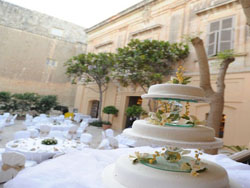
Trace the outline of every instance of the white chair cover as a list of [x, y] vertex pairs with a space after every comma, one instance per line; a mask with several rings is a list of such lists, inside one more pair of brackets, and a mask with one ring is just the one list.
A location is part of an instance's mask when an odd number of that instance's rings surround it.
[[30, 131], [30, 136], [31, 138], [35, 138], [39, 137], [39, 131], [36, 129], [28, 129], [29, 133]]
[[87, 127], [88, 127], [88, 122], [82, 121], [84, 122], [81, 122], [80, 126], [77, 131], [77, 137], [78, 139], [81, 135], [81, 134], [85, 132]]
[[98, 149], [107, 150], [112, 148], [110, 147], [108, 139], [103, 139], [97, 148]]
[[111, 129], [106, 129], [105, 132], [105, 136], [108, 137], [114, 137], [114, 131]]
[[63, 133], [64, 132], [60, 131], [54, 130], [56, 131], [50, 131], [49, 135], [47, 136], [51, 137], [64, 138]]
[[79, 126], [75, 125], [71, 127], [70, 128], [67, 133], [66, 137], [69, 139], [73, 139], [77, 137], [77, 131], [78, 127]]
[[117, 139], [113, 137], [109, 137], [107, 138], [109, 142], [109, 146], [113, 149], [115, 149], [119, 148], [119, 143]]
[[14, 139], [28, 138], [30, 138], [31, 134], [29, 131], [17, 131], [14, 135]]
[[[7, 181], [15, 177], [19, 171], [23, 169], [25, 164], [25, 156], [22, 154], [14, 152], [6, 152], [2, 154], [2, 162], [3, 162], [1, 171], [0, 172], [0, 183], [6, 182]], [[4, 168], [4, 166], [5, 165], [8, 167]]]
[[9, 117], [10, 115], [10, 113], [5, 113], [4, 112], [3, 117]]
[[72, 121], [68, 119], [67, 119], [63, 121], [65, 122], [64, 123], [68, 125], [71, 125], [72, 123]]
[[46, 137], [49, 133], [51, 128], [49, 127], [51, 126], [45, 125], [41, 125], [40, 128], [40, 137]]
[[93, 137], [91, 134], [87, 133], [83, 133], [82, 135], [81, 133], [80, 142], [81, 142], [85, 144], [90, 145], [92, 141]]
[[15, 116], [9, 115], [5, 121], [5, 126], [9, 126], [14, 125], [16, 117], [17, 117], [17, 113]]
[[84, 121], [82, 123], [81, 121], [80, 128], [84, 130], [88, 127], [88, 122]]

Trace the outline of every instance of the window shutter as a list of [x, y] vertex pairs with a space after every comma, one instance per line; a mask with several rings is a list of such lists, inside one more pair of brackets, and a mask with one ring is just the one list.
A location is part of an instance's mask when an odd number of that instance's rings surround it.
[[212, 56], [216, 55], [217, 47], [218, 34], [220, 23], [221, 22], [218, 21], [210, 23], [209, 28], [208, 41], [207, 50], [207, 54], [208, 56]]
[[233, 17], [221, 20], [220, 34], [219, 36], [218, 51], [221, 52], [227, 50], [233, 49], [233, 37], [234, 33], [233, 26]]

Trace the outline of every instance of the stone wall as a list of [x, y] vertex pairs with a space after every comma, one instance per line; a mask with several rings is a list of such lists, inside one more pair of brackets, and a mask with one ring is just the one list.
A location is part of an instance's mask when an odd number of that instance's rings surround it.
[[[246, 134], [250, 132], [248, 116], [248, 109], [250, 102], [249, 94], [250, 90], [247, 86], [250, 82], [250, 56], [248, 52], [250, 51], [250, 41], [247, 32], [246, 19], [241, 6], [237, 0], [154, 0], [149, 1], [145, 0], [140, 6], [137, 5], [106, 20], [87, 30], [88, 38], [88, 52], [97, 52], [106, 51], [115, 52], [117, 48], [125, 45], [133, 38], [137, 38], [141, 40], [150, 39], [169, 41], [181, 41], [183, 36], [193, 36], [199, 34], [207, 46], [208, 38], [208, 26], [212, 22], [232, 17], [234, 21], [233, 23], [234, 31], [232, 32], [233, 40], [233, 47], [237, 55], [235, 62], [230, 65], [226, 76], [225, 103], [224, 112], [225, 116], [224, 143], [227, 145], [248, 145], [250, 141], [250, 137]], [[139, 96], [144, 93], [138, 88], [122, 88], [113, 82], [104, 95], [104, 106], [111, 105], [115, 105], [119, 110], [118, 116], [113, 118], [111, 126], [115, 129], [124, 129], [126, 118], [125, 110], [128, 105], [129, 96]], [[193, 47], [190, 44], [190, 56], [185, 61], [186, 74], [192, 76], [192, 80], [191, 85], [199, 86], [199, 64]], [[90, 102], [95, 95], [86, 89], [79, 87], [75, 106], [83, 113], [89, 113], [88, 109], [91, 104]], [[199, 103], [191, 106], [190, 112], [198, 117], [199, 119], [204, 120], [209, 110], [209, 104]], [[211, 74], [212, 85], [216, 90], [216, 81], [218, 70], [220, 63], [214, 56], [209, 58]], [[146, 109], [146, 101], [143, 100], [142, 108]]]
[[34, 11], [17, 6], [4, 1], [0, 0], [0, 25], [17, 29], [52, 38], [56, 38], [62, 40], [75, 43], [76, 42], [82, 43], [86, 43], [86, 37], [85, 33], [84, 28], [68, 22]]
[[[76, 90], [75, 86], [71, 85], [69, 78], [66, 76], [65, 71], [64, 63], [71, 57], [81, 53], [85, 53], [86, 49], [84, 28], [75, 25], [40, 13], [29, 10], [4, 2], [0, 0], [0, 76], [0, 91], [8, 91], [18, 93], [33, 92], [45, 95], [53, 94], [58, 96], [59, 102], [64, 105], [73, 107], [74, 103]], [[60, 29], [64, 32], [60, 33], [59, 31], [53, 30], [55, 28]], [[57, 34], [63, 34], [60, 36]]]

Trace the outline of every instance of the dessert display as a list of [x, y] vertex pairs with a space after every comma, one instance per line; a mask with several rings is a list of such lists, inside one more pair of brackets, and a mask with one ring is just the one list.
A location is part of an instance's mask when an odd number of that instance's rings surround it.
[[[145, 120], [136, 120], [131, 128], [124, 130], [123, 135], [136, 140], [136, 146], [161, 146], [162, 148], [157, 150], [153, 153], [144, 153], [136, 152], [128, 156], [126, 155], [121, 157], [113, 164], [105, 168], [103, 175], [103, 182], [105, 187], [130, 188], [138, 188], [136, 187], [150, 188], [154, 187], [161, 188], [169, 187], [174, 188], [178, 188], [182, 187], [193, 188], [199, 187], [208, 188], [214, 187], [219, 188], [224, 188], [233, 187], [224, 168], [210, 161], [201, 160], [200, 156], [203, 154], [201, 149], [211, 149], [223, 147], [222, 139], [215, 138], [215, 134], [214, 129], [201, 125], [205, 123], [189, 113], [190, 103], [195, 102], [206, 101], [204, 92], [201, 88], [184, 85], [190, 82], [190, 77], [183, 76], [184, 67], [179, 67], [177, 73], [177, 77], [172, 79], [172, 83], [154, 85], [149, 88], [148, 94], [143, 95], [142, 98], [150, 98], [158, 101], [158, 108], [156, 112], [150, 112], [149, 117]], [[182, 148], [196, 148], [194, 155], [190, 151]], [[183, 109], [183, 102], [185, 105]]]

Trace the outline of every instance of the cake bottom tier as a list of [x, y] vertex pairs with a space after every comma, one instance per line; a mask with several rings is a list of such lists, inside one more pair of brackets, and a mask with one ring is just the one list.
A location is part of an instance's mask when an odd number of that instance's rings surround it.
[[146, 188], [153, 188], [151, 187], [164, 188], [168, 187], [171, 188], [183, 188], [181, 187], [190, 188], [237, 188], [241, 187], [233, 182], [229, 181], [227, 173], [224, 168], [214, 163], [208, 161], [204, 161], [207, 165], [207, 170], [203, 172], [197, 177], [192, 176], [190, 173], [180, 172], [174, 172], [162, 170], [157, 169], [146, 166], [140, 163], [136, 164], [132, 164], [130, 160], [127, 155], [118, 159], [115, 164], [106, 167], [103, 173], [103, 182], [105, 187], [110, 188], [116, 187], [117, 188], [137, 188], [141, 187]]

